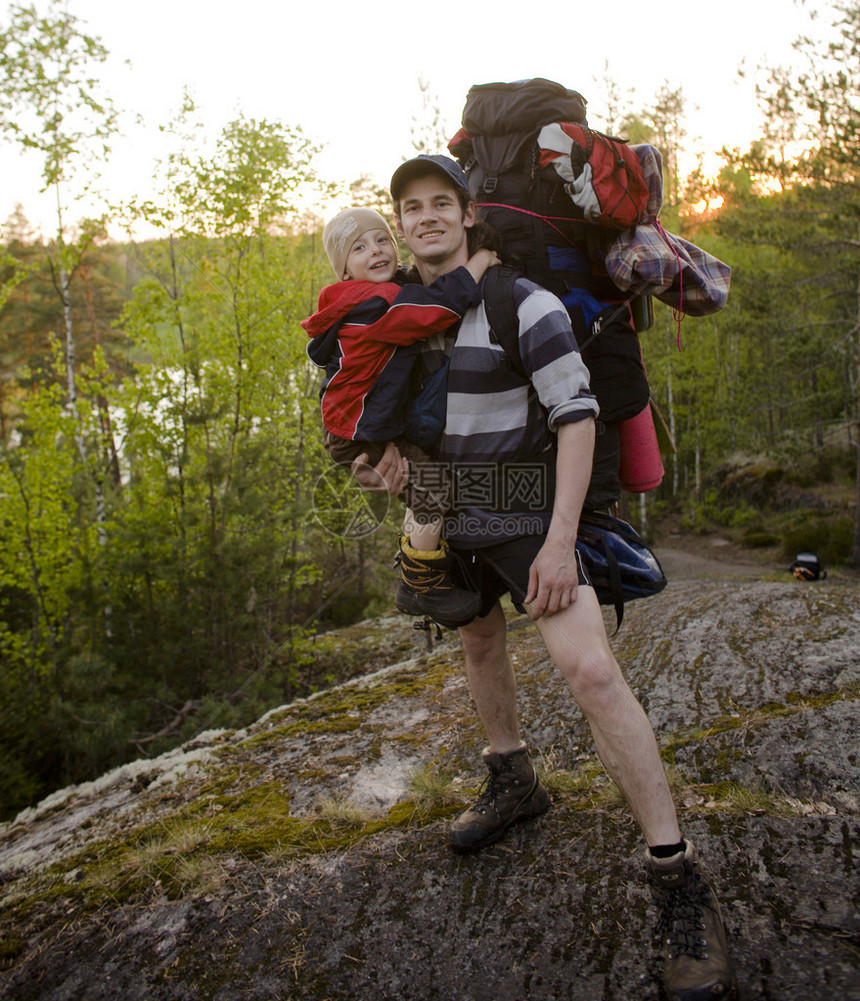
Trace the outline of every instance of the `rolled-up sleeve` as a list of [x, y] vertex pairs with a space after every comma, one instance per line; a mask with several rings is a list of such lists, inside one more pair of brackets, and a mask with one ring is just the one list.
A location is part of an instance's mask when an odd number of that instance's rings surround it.
[[519, 345], [524, 367], [547, 414], [549, 427], [554, 432], [560, 424], [598, 416], [599, 411], [598, 402], [589, 389], [590, 376], [579, 350], [567, 311], [555, 295], [538, 287], [533, 286], [518, 306], [519, 324]]

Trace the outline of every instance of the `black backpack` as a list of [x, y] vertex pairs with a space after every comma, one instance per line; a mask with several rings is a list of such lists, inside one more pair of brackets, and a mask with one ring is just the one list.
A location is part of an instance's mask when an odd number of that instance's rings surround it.
[[[608, 509], [618, 501], [620, 494], [619, 471], [620, 462], [619, 423], [638, 414], [649, 404], [650, 390], [642, 362], [638, 339], [631, 328], [624, 305], [615, 304], [602, 308], [587, 327], [582, 311], [575, 307], [568, 307], [574, 334], [591, 377], [590, 387], [600, 407], [590, 483], [585, 502], [586, 509]], [[488, 269], [484, 281], [484, 305], [493, 340], [505, 350], [514, 371], [525, 376], [518, 345], [518, 321], [513, 295], [513, 285], [520, 272], [503, 265]]]
[[[640, 345], [630, 315], [650, 315], [650, 302], [633, 311], [627, 296], [613, 284], [601, 262], [618, 231], [584, 221], [555, 169], [541, 166], [537, 137], [542, 126], [557, 122], [585, 124], [585, 100], [580, 94], [551, 81], [539, 78], [510, 84], [496, 83], [471, 87], [463, 113], [463, 129], [449, 142], [449, 149], [464, 167], [481, 216], [501, 235], [503, 260], [519, 273], [556, 294], [567, 308], [580, 350], [591, 375], [591, 388], [600, 406], [592, 475], [585, 507], [592, 509], [608, 509], [620, 499], [618, 422], [639, 414], [649, 403], [650, 389], [643, 365]], [[484, 304], [496, 317], [491, 323], [501, 345], [516, 343], [505, 331], [514, 320], [510, 288], [513, 280], [510, 272], [490, 278]], [[489, 269], [488, 278], [501, 270]]]
[[827, 577], [827, 573], [823, 568], [817, 555], [810, 552], [801, 552], [796, 555], [795, 560], [790, 568], [793, 576], [798, 580], [811, 581], [822, 579]]

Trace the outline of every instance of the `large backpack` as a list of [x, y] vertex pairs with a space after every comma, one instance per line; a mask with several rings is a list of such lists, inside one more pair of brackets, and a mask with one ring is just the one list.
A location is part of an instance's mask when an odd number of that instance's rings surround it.
[[[568, 311], [576, 338], [590, 372], [590, 387], [600, 406], [590, 482], [584, 506], [590, 510], [606, 510], [616, 504], [620, 494], [621, 443], [619, 429], [622, 423], [635, 417], [649, 406], [650, 391], [642, 363], [638, 339], [631, 328], [626, 307], [617, 303], [602, 308], [587, 327], [581, 309], [568, 304]], [[525, 377], [526, 373], [519, 352], [519, 328], [512, 286], [521, 272], [506, 266], [490, 268], [484, 279], [484, 304], [492, 340], [504, 350], [514, 371]]]
[[[511, 84], [495, 83], [471, 87], [463, 113], [463, 127], [449, 143], [449, 149], [463, 166], [481, 216], [501, 235], [503, 260], [525, 276], [556, 294], [566, 307], [601, 410], [586, 508], [607, 509], [620, 499], [618, 424], [641, 413], [649, 404], [650, 393], [629, 298], [614, 284], [600, 262], [621, 228], [647, 216], [648, 190], [636, 157], [622, 142], [587, 129], [584, 97], [559, 84], [540, 78]], [[497, 304], [499, 315], [511, 312], [510, 282], [493, 282], [488, 304]], [[613, 222], [613, 214], [620, 207], [620, 218]]]

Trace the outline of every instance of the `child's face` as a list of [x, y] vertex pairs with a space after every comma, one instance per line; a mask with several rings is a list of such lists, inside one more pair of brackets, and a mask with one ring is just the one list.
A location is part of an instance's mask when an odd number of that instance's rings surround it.
[[397, 268], [397, 253], [396, 248], [388, 233], [383, 229], [373, 229], [364, 233], [354, 242], [347, 256], [345, 268], [345, 277], [350, 279], [378, 283], [391, 281]]

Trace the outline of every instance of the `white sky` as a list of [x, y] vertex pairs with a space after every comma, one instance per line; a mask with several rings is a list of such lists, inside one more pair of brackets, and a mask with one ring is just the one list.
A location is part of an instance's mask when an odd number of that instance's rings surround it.
[[[543, 76], [580, 91], [589, 101], [590, 121], [599, 125], [604, 68], [623, 90], [633, 89], [633, 108], [647, 107], [663, 82], [683, 88], [688, 108], [687, 129], [691, 151], [713, 152], [725, 144], [744, 147], [759, 134], [760, 117], [754, 101], [754, 70], [761, 65], [785, 65], [793, 61], [791, 42], [811, 28], [807, 11], [793, 0], [694, 2], [687, 0], [615, 0], [611, 3], [457, 2], [439, 0], [422, 8], [421, 3], [369, 5], [342, 0], [232, 1], [149, 0], [145, 5], [105, 0], [69, 0], [68, 6], [107, 47], [112, 59], [98, 71], [117, 107], [128, 113], [123, 137], [115, 140], [115, 153], [104, 172], [104, 184], [115, 199], [150, 193], [153, 158], [161, 152], [158, 127], [167, 123], [180, 105], [186, 86], [213, 133], [242, 111], [247, 117], [277, 119], [327, 145], [318, 167], [326, 179], [348, 182], [367, 172], [386, 185], [394, 167], [409, 154], [412, 120], [422, 110], [418, 79], [427, 80], [453, 134], [458, 126], [467, 91], [472, 84]], [[53, 231], [50, 198], [38, 195], [40, 159], [3, 143], [0, 148], [0, 223], [20, 201], [30, 221]], [[743, 81], [736, 73], [742, 62], [750, 72]], [[143, 124], [134, 124], [132, 113], [142, 116]]]

